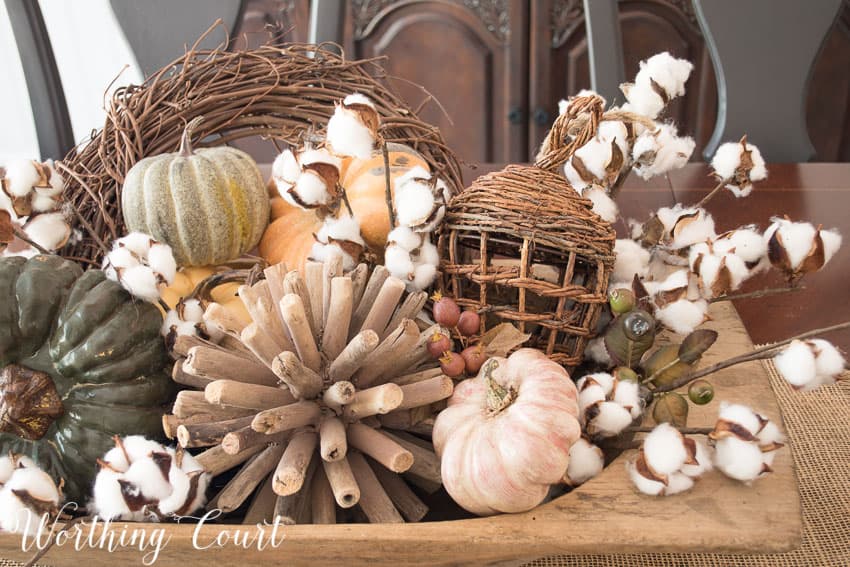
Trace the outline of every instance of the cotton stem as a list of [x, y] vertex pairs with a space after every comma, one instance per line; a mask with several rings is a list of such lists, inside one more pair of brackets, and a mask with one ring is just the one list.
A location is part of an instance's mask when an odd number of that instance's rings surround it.
[[731, 358], [688, 374], [666, 385], [656, 388], [652, 393], [657, 396], [662, 393], [675, 390], [707, 375], [741, 363], [770, 358], [774, 356], [776, 350], [789, 344], [795, 340], [801, 340], [839, 330], [850, 328], [850, 320], [842, 323], [805, 332], [779, 342], [756, 349], [748, 353]]
[[723, 189], [726, 184], [726, 180], [722, 180], [713, 189], [694, 206], [694, 208], [702, 208], [711, 200]]
[[387, 142], [383, 139], [382, 144], [382, 152], [384, 164], [385, 178], [385, 195], [391, 231], [396, 226], [391, 185], [391, 176], [389, 155]]
[[726, 301], [731, 301], [743, 299], [752, 299], [800, 291], [801, 291], [807, 288], [800, 286], [789, 286], [787, 287], [762, 289], [751, 292], [726, 295], [710, 299], [708, 303], [716, 303]]
[[49, 255], [54, 253], [48, 250], [29, 238], [26, 233], [14, 226], [13, 231], [15, 236], [19, 239], [31, 246], [37, 250], [42, 254]]

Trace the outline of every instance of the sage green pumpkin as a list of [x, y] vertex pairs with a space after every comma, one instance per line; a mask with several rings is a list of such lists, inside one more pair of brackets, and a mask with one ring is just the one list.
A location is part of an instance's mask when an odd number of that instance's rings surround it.
[[179, 152], [148, 157], [135, 164], [126, 175], [122, 193], [122, 209], [127, 229], [145, 233], [171, 246], [178, 264], [184, 266], [198, 266], [218, 264], [237, 258], [257, 245], [269, 221], [270, 209], [268, 193], [257, 165], [249, 155], [235, 148], [221, 147], [193, 150], [190, 143], [191, 129], [198, 122], [194, 121], [187, 126]]
[[56, 479], [64, 479], [67, 499], [85, 506], [97, 468], [96, 460], [114, 445], [112, 436], [138, 434], [151, 438], [162, 438], [161, 417], [174, 398], [174, 384], [163, 371], [167, 358], [159, 331], [163, 320], [156, 306], [136, 300], [98, 269], [83, 273], [78, 265], [57, 256], [37, 256], [28, 260], [13, 257], [0, 259], [0, 431], [0, 451], [29, 454]]

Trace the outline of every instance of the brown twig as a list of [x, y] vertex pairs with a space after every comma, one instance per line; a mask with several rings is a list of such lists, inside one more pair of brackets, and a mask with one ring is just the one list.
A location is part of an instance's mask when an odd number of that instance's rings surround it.
[[55, 253], [48, 250], [29, 238], [26, 233], [22, 231], [16, 227], [13, 227], [13, 232], [16, 237], [31, 246], [37, 250], [42, 254], [50, 255]]
[[726, 184], [726, 180], [721, 180], [713, 189], [696, 204], [693, 208], [702, 208], [722, 190]]
[[795, 340], [801, 340], [839, 330], [850, 328], [850, 320], [842, 323], [805, 332], [779, 342], [764, 346], [742, 355], [736, 356], [688, 374], [666, 385], [653, 389], [653, 395], [675, 390], [699, 378], [741, 363], [771, 358], [776, 350], [791, 343]]
[[790, 286], [788, 287], [763, 289], [750, 292], [726, 295], [710, 299], [708, 303], [716, 303], [726, 301], [733, 301], [743, 299], [748, 299], [759, 298], [769, 296], [779, 295], [787, 293], [802, 291], [807, 288], [801, 286]]
[[386, 204], [388, 211], [390, 231], [395, 227], [395, 215], [392, 195], [391, 178], [389, 154], [386, 140], [382, 140], [382, 152], [385, 174], [385, 192]]
[[[712, 427], [677, 427], [678, 431], [684, 435], [706, 435], [715, 429]], [[628, 433], [649, 433], [653, 431], [656, 426], [631, 426], [622, 431], [623, 434]]]

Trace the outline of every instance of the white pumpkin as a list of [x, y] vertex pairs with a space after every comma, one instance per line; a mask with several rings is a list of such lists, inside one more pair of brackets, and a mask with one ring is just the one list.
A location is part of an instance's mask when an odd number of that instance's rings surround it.
[[567, 372], [537, 349], [519, 349], [508, 358], [495, 357], [487, 360], [476, 378], [463, 381], [456, 388], [445, 409], [437, 417], [433, 432], [434, 445], [442, 460], [441, 466], [443, 483], [451, 497], [466, 510], [482, 516], [527, 511], [542, 503], [550, 486], [561, 481], [568, 465], [570, 447], [579, 439], [581, 432], [578, 416], [577, 391]]

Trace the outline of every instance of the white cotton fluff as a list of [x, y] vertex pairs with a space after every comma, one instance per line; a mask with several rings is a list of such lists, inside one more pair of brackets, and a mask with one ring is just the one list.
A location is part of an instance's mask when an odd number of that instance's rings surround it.
[[615, 384], [615, 379], [611, 374], [604, 372], [599, 372], [597, 373], [589, 374], [579, 379], [576, 384], [577, 389], [581, 392], [584, 389], [596, 385], [601, 386], [604, 396], [607, 397], [612, 394]]
[[668, 52], [663, 52], [654, 55], [640, 63], [640, 68], [635, 78], [635, 87], [652, 89], [653, 81], [665, 91], [669, 100], [685, 94], [685, 84], [693, 68], [693, 64], [685, 59], [677, 59]]
[[625, 408], [630, 412], [632, 419], [637, 419], [643, 413], [644, 403], [640, 396], [640, 385], [636, 382], [624, 380], [617, 382], [610, 400]]
[[67, 242], [71, 235], [71, 229], [62, 213], [45, 213], [30, 218], [24, 226], [24, 231], [29, 238], [44, 248], [51, 251], [57, 250], [63, 246]]
[[786, 219], [778, 218], [772, 218], [772, 224], [765, 233], [765, 238], [769, 240], [778, 231], [782, 246], [786, 251], [792, 269], [797, 269], [800, 265], [808, 256], [812, 249], [817, 230], [811, 223], [803, 222], [793, 222]]
[[633, 459], [626, 462], [626, 468], [630, 479], [634, 485], [641, 493], [654, 496], [663, 494], [665, 487], [663, 483], [646, 477], [640, 474]]
[[668, 496], [684, 492], [691, 489], [694, 485], [694, 479], [691, 477], [683, 473], [677, 472], [668, 476], [668, 483], [663, 491], [663, 495]]
[[718, 417], [718, 419], [738, 424], [748, 431], [754, 436], [758, 434], [764, 426], [767, 420], [749, 407], [745, 405], [726, 402], [721, 402]]
[[682, 434], [674, 427], [667, 423], [661, 423], [652, 430], [645, 438], [643, 444], [644, 455], [647, 463], [652, 470], [661, 475], [668, 475], [680, 470], [688, 457]]
[[656, 317], [663, 325], [677, 334], [686, 335], [690, 333], [698, 326], [705, 322], [708, 308], [708, 304], [705, 300], [690, 301], [686, 299], [680, 299], [656, 310]]
[[585, 180], [578, 172], [573, 165], [571, 160], [568, 160], [564, 165], [564, 174], [571, 187], [580, 195], [582, 195], [586, 188], [592, 184], [592, 180]]
[[421, 291], [427, 289], [433, 282], [437, 274], [437, 266], [431, 263], [419, 262], [414, 265], [413, 279], [407, 283], [407, 287], [408, 291]]
[[15, 533], [34, 535], [40, 531], [42, 517], [36, 511], [31, 509], [16, 495], [15, 491], [21, 491], [26, 492], [35, 499], [58, 507], [61, 500], [61, 493], [51, 477], [47, 473], [36, 467], [17, 468], [0, 491], [0, 530]]
[[[721, 290], [721, 293], [727, 293], [738, 289], [743, 281], [749, 277], [750, 272], [743, 259], [735, 254], [725, 254], [721, 255], [712, 253], [703, 254], [699, 262], [699, 269], [698, 274], [701, 280], [703, 297], [709, 299], [714, 296], [713, 287], [721, 276], [724, 266], [729, 276], [729, 289]], [[691, 264], [692, 268], [696, 262], [696, 257]]]
[[184, 321], [179, 316], [176, 310], [170, 309], [165, 316], [161, 327], [160, 334], [165, 337], [169, 335], [172, 331], [172, 329], [177, 329], [178, 336], [181, 336], [179, 330]]
[[355, 217], [344, 215], [339, 217], [329, 217], [325, 219], [322, 229], [325, 232], [320, 232], [319, 239], [326, 238], [354, 242], [365, 247], [365, 241], [361, 234], [359, 220]]
[[301, 173], [301, 167], [295, 155], [291, 150], [287, 149], [277, 156], [273, 162], [272, 167], [272, 176], [279, 194], [287, 201], [288, 190], [292, 188], [299, 177]]
[[33, 187], [39, 183], [40, 177], [39, 173], [32, 160], [24, 159], [15, 159], [7, 162], [5, 167], [6, 171], [5, 175], [7, 189], [12, 196], [17, 197], [26, 197], [33, 189]]
[[821, 339], [810, 339], [808, 342], [816, 354], [816, 364], [817, 374], [822, 378], [827, 378], [829, 382], [833, 382], [837, 376], [844, 371], [846, 364], [846, 360], [839, 350], [831, 342]]
[[628, 102], [622, 108], [629, 111], [654, 119], [658, 117], [665, 105], [664, 101], [660, 95], [650, 86], [633, 84], [620, 85]]
[[363, 122], [355, 111], [348, 109], [345, 105], [360, 104], [365, 104], [374, 108], [373, 104], [364, 95], [354, 94], [345, 98], [342, 105], [337, 105], [334, 113], [328, 122], [326, 133], [326, 140], [332, 152], [340, 156], [351, 156], [367, 160], [371, 155], [376, 140], [375, 133]]
[[580, 411], [583, 416], [589, 407], [593, 405], [606, 400], [607, 396], [604, 387], [598, 384], [593, 383], [589, 384], [578, 384], [579, 392], [578, 403]]
[[305, 206], [312, 208], [328, 204], [332, 197], [331, 192], [324, 179], [316, 172], [312, 170], [306, 170], [299, 176], [292, 189], [286, 192], [284, 199], [291, 205], [301, 208]]
[[792, 342], [773, 358], [774, 365], [779, 373], [789, 384], [798, 389], [802, 389], [814, 383], [820, 383], [817, 379], [817, 370], [814, 351], [803, 341], [796, 340]]
[[13, 455], [15, 456], [5, 455], [0, 458], [0, 487], [9, 481], [16, 470], [23, 468], [39, 468], [37, 464], [29, 457], [25, 455]]
[[[117, 240], [115, 250], [124, 249], [139, 258], [145, 258], [148, 254], [154, 241], [149, 235], [139, 232], [132, 232]], [[128, 266], [120, 266], [123, 267], [130, 267]]]
[[579, 158], [587, 170], [594, 178], [584, 180], [590, 183], [597, 180], [604, 180], [606, 176], [606, 169], [612, 158], [612, 150], [610, 142], [594, 137], [576, 151], [574, 155]]
[[715, 252], [723, 254], [733, 252], [738, 256], [749, 264], [756, 264], [760, 263], [765, 259], [767, 252], [767, 243], [763, 235], [757, 231], [754, 225], [750, 225], [733, 230], [720, 235], [712, 244]]
[[177, 267], [176, 262], [171, 247], [163, 243], [155, 243], [150, 248], [147, 260], [150, 267], [157, 274], [163, 278], [168, 286], [172, 284], [176, 275]]
[[121, 284], [131, 295], [149, 302], [156, 302], [159, 298], [159, 287], [155, 273], [150, 267], [144, 266], [137, 266], [126, 269], [122, 272], [119, 279]]
[[[144, 458], [134, 461], [124, 475], [123, 478], [139, 488], [143, 496], [147, 499], [158, 501], [167, 497], [171, 494], [172, 490], [167, 478], [162, 473], [161, 469], [152, 456], [149, 456]], [[161, 452], [156, 452], [160, 454], [168, 454]]]
[[655, 286], [652, 293], [654, 295], [661, 292], [665, 292], [685, 288], [689, 285], [689, 276], [687, 270], [681, 269], [668, 274], [666, 278]]
[[47, 195], [41, 194], [40, 189], [36, 188], [35, 192], [31, 197], [31, 202], [32, 211], [36, 213], [42, 213], [52, 211], [58, 208], [61, 203], [53, 197]]
[[668, 243], [669, 247], [676, 250], [688, 247], [695, 244], [713, 240], [716, 238], [715, 225], [713, 217], [703, 209], [686, 208], [678, 204], [673, 207], [662, 207], [655, 213], [664, 226], [666, 233], [671, 237]]
[[578, 486], [586, 482], [596, 476], [603, 470], [604, 464], [604, 454], [600, 448], [583, 438], [579, 438], [571, 447], [569, 453], [569, 463], [565, 476], [565, 480], [572, 486]]
[[104, 268], [111, 267], [118, 269], [125, 269], [141, 265], [139, 258], [127, 247], [115, 247], [104, 259]]
[[617, 239], [614, 246], [615, 260], [612, 278], [616, 281], [631, 281], [636, 274], [641, 279], [647, 276], [651, 256], [649, 251], [633, 240], [629, 239]]
[[199, 323], [203, 321], [204, 309], [201, 303], [198, 299], [185, 299], [183, 302], [183, 320], [188, 322]]
[[65, 179], [57, 170], [54, 160], [49, 159], [44, 162], [44, 164], [50, 172], [49, 184], [51, 188], [36, 188], [36, 191], [46, 196], [54, 197], [59, 195], [64, 191], [65, 185]]
[[769, 446], [775, 444], [783, 444], [785, 441], [785, 437], [778, 425], [771, 421], [768, 421], [757, 435], [759, 445], [762, 447]]
[[592, 202], [592, 210], [604, 220], [609, 223], [615, 223], [619, 214], [619, 209], [615, 201], [608, 196], [604, 189], [598, 186], [594, 186], [584, 191], [583, 196]]
[[426, 221], [433, 212], [436, 205], [435, 196], [428, 182], [431, 178], [431, 174], [424, 168], [420, 166], [415, 166], [395, 180], [395, 207], [399, 224], [411, 227], [418, 225]]
[[685, 464], [681, 467], [680, 472], [692, 478], [700, 478], [704, 473], [713, 469], [713, 448], [701, 439], [695, 439], [696, 453], [695, 451], [694, 459], [698, 464]]
[[765, 462], [764, 455], [756, 442], [747, 442], [736, 437], [732, 436], [715, 441], [714, 466], [728, 477], [744, 482], [751, 482], [760, 476], [764, 471]]
[[598, 337], [588, 342], [584, 352], [584, 358], [605, 365], [610, 365], [612, 362], [610, 355], [605, 347], [603, 337]]
[[689, 160], [695, 148], [695, 141], [689, 137], [678, 137], [674, 126], [670, 124], [661, 124], [655, 131], [646, 131], [637, 138], [632, 149], [633, 168], [639, 176], [645, 179], [668, 173], [669, 171], [683, 167]]
[[123, 475], [103, 467], [97, 474], [92, 492], [93, 500], [90, 506], [103, 520], [121, 519], [128, 521], [144, 521], [144, 515], [141, 511], [131, 512], [123, 496], [120, 481]]
[[318, 149], [310, 149], [302, 151], [298, 156], [297, 160], [300, 165], [304, 167], [314, 164], [327, 164], [332, 166], [339, 170], [342, 165], [342, 159], [334, 155], [324, 148], [320, 148]]
[[398, 245], [390, 244], [385, 250], [385, 266], [389, 271], [392, 276], [407, 282], [411, 280], [415, 275], [415, 268], [413, 260], [410, 253]]
[[625, 124], [621, 121], [605, 120], [600, 122], [597, 132], [597, 137], [610, 145], [611, 142], [615, 142], [626, 159], [629, 154], [628, 131]]
[[604, 437], [614, 436], [618, 434], [631, 424], [633, 420], [630, 412], [615, 402], [607, 401], [598, 402], [598, 413], [591, 419], [587, 423], [587, 430], [588, 434]]
[[437, 246], [425, 238], [420, 248], [418, 256], [418, 262], [435, 266], [438, 266], [440, 261], [440, 255]]

